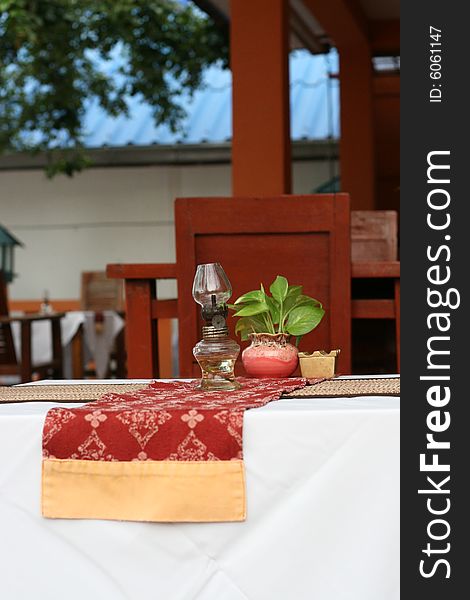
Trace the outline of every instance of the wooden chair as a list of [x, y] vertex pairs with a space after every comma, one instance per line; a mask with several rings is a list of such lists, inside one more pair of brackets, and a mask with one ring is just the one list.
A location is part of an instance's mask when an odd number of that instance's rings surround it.
[[[156, 319], [177, 316], [179, 323], [179, 343], [180, 377], [198, 376], [200, 371], [192, 355], [192, 348], [200, 337], [200, 311], [192, 297], [192, 283], [197, 263], [216, 262], [222, 264], [233, 286], [233, 299], [249, 290], [259, 288], [260, 281], [269, 285], [278, 274], [285, 275], [292, 284], [304, 284], [304, 292], [322, 301], [327, 309], [326, 316], [318, 328], [303, 338], [301, 345], [304, 350], [342, 348], [339, 369], [344, 373], [350, 372], [350, 329], [351, 323], [350, 300], [350, 221], [349, 198], [348, 194], [326, 194], [309, 196], [290, 196], [271, 198], [207, 198], [177, 199], [175, 203], [176, 247], [177, 264], [108, 265], [107, 276], [125, 280], [126, 294], [128, 373], [131, 378], [158, 377]], [[157, 301], [155, 281], [159, 279], [177, 279], [178, 301]], [[235, 319], [228, 318], [233, 333]]]
[[352, 312], [352, 319], [391, 319], [395, 321], [396, 367], [400, 372], [400, 264], [398, 260], [397, 241], [397, 211], [351, 211], [352, 275], [354, 281], [367, 280], [369, 289], [380, 282], [388, 281], [392, 283], [393, 287], [388, 297], [356, 298], [353, 287]]
[[[62, 361], [61, 327], [60, 322], [65, 313], [46, 314], [32, 314], [19, 317], [10, 317], [8, 311], [7, 287], [0, 270], [0, 375], [8, 375], [19, 376], [21, 382], [31, 381], [34, 373], [38, 373], [45, 377], [50, 375], [55, 379], [63, 378]], [[31, 352], [31, 332], [32, 322], [46, 320], [50, 322], [52, 331], [53, 355], [51, 362], [38, 366], [33, 366]], [[11, 326], [15, 322], [19, 322], [21, 334], [21, 360], [19, 364], [16, 354]]]
[[397, 261], [398, 251], [398, 236], [397, 211], [388, 211], [372, 210], [370, 211], [351, 211], [351, 259], [353, 263], [377, 261], [384, 262]]
[[125, 307], [124, 292], [124, 286], [122, 281], [108, 278], [105, 271], [86, 271], [81, 274], [81, 309], [99, 312], [107, 310], [111, 310], [119, 312], [123, 312]]
[[[81, 310], [95, 312], [95, 319], [97, 328], [101, 326], [104, 311], [114, 311], [124, 316], [125, 303], [124, 292], [124, 285], [122, 281], [108, 278], [105, 271], [83, 271], [81, 275]], [[126, 358], [124, 328], [116, 337], [110, 362], [116, 365], [111, 374], [119, 379], [126, 378]], [[73, 341], [72, 347], [74, 370], [74, 377], [83, 379], [83, 332], [82, 327]]]

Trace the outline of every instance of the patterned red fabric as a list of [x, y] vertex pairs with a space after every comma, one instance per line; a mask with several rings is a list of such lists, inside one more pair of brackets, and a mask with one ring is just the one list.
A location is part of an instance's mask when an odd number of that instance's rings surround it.
[[43, 458], [109, 461], [157, 460], [196, 461], [242, 459], [243, 414], [246, 409], [262, 406], [288, 392], [306, 385], [307, 380], [302, 378], [285, 379], [239, 379], [243, 386], [235, 392], [207, 392], [197, 389], [198, 381], [158, 381], [151, 384], [146, 389], [124, 394], [108, 394], [99, 400], [79, 408], [53, 408], [47, 413], [43, 433]]

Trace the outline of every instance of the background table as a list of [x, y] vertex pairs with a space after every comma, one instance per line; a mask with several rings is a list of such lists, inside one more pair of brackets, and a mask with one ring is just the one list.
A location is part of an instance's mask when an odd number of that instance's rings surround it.
[[39, 597], [49, 600], [119, 599], [210, 600], [391, 600], [399, 599], [399, 399], [390, 397], [365, 397], [350, 399], [285, 399], [245, 413], [244, 443], [247, 478], [247, 521], [242, 523], [191, 524], [165, 524], [101, 521], [45, 520], [40, 515], [41, 433], [45, 414], [53, 403], [0, 405], [0, 587], [0, 597], [11, 600]]
[[[95, 311], [69, 311], [61, 321], [61, 330], [62, 344], [64, 351], [64, 372], [66, 377], [72, 376], [72, 357], [70, 345], [80, 328], [83, 327], [83, 336], [86, 350], [95, 363], [97, 378], [104, 377], [107, 371], [112, 348], [117, 336], [124, 326], [124, 319], [116, 311], [103, 311], [102, 331], [97, 333], [95, 325]], [[34, 322], [32, 326], [32, 362], [35, 366], [49, 362], [52, 356], [52, 342], [49, 322]], [[19, 323], [13, 323], [12, 329], [17, 356], [21, 356], [20, 335]]]

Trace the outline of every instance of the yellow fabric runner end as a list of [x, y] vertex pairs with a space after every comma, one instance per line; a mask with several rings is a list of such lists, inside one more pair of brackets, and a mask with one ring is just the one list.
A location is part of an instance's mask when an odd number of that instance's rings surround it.
[[243, 460], [221, 461], [125, 461], [119, 462], [101, 461], [44, 459], [42, 469], [42, 515], [51, 518], [102, 519], [164, 522], [198, 522], [243, 521], [246, 517], [245, 478]]

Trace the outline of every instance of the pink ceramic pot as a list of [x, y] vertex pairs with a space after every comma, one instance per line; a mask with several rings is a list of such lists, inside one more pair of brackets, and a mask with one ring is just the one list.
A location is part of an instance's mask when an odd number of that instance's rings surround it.
[[296, 369], [298, 362], [298, 352], [297, 348], [288, 342], [289, 336], [286, 334], [250, 333], [251, 345], [242, 352], [242, 361], [246, 372], [250, 377], [263, 378], [289, 377]]

